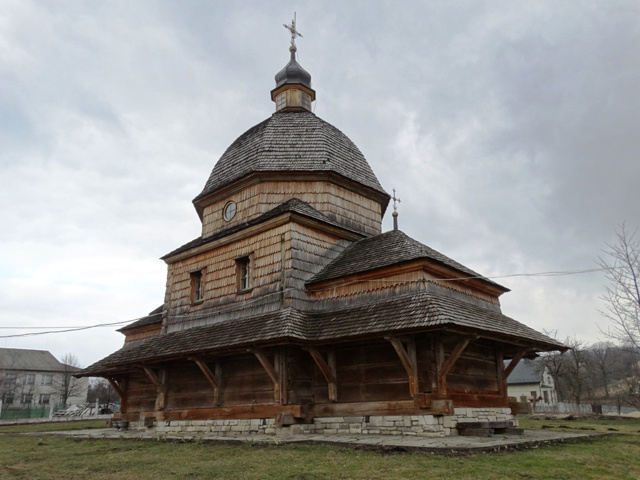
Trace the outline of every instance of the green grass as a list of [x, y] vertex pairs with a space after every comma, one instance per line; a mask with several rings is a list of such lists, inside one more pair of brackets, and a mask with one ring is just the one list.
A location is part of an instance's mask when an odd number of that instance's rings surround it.
[[640, 418], [618, 417], [598, 416], [592, 415], [575, 417], [564, 415], [566, 416], [552, 417], [537, 416], [533, 417], [519, 417], [519, 424], [521, 428], [530, 429], [551, 429], [555, 431], [590, 431], [635, 434], [640, 433]]
[[[640, 434], [633, 432], [596, 438], [585, 441], [501, 454], [478, 454], [462, 457], [450, 457], [420, 453], [393, 455], [321, 445], [287, 445], [255, 446], [248, 443], [236, 445], [117, 440], [76, 440], [54, 436], [22, 436], [14, 434], [1, 435], [5, 428], [0, 428], [0, 479], [143, 479], [179, 479], [204, 478], [237, 479], [394, 479], [417, 478], [460, 479], [640, 479]], [[593, 420], [575, 424], [579, 427], [591, 425], [606, 429], [624, 425], [637, 430], [637, 418], [628, 424], [615, 420]], [[547, 424], [552, 421], [523, 419], [522, 423]], [[560, 425], [569, 421], [558, 420]]]
[[80, 420], [78, 421], [52, 422], [50, 423], [38, 423], [19, 425], [0, 425], [0, 434], [4, 433], [21, 432], [50, 432], [76, 430], [89, 429], [106, 428], [106, 420]]

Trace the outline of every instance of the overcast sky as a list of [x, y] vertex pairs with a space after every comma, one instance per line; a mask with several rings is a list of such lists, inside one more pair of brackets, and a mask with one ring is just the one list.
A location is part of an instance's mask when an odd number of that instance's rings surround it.
[[[299, 63], [311, 73], [317, 94], [315, 113], [347, 134], [362, 151], [385, 189], [400, 196], [399, 225], [407, 234], [487, 276], [590, 269], [622, 221], [633, 231], [640, 225], [640, 4], [637, 0], [583, 1], [269, 1], [54, 1], [0, 0], [0, 319], [0, 337], [28, 332], [5, 327], [87, 326], [138, 318], [163, 302], [167, 266], [158, 258], [200, 234], [200, 223], [191, 201], [202, 189], [214, 164], [236, 137], [274, 112], [269, 92], [275, 86], [273, 77], [288, 61], [289, 34], [283, 27], [297, 10]], [[572, 335], [589, 342], [597, 341], [606, 323], [598, 312], [606, 280], [598, 272], [556, 277], [535, 276], [495, 278], [513, 291], [501, 297], [503, 312], [539, 330], [557, 330], [560, 338]], [[0, 347], [46, 349], [59, 358], [71, 351], [85, 367], [121, 347], [123, 336], [112, 326], [72, 333], [0, 339]], [[382, 229], [391, 228], [390, 208]]]

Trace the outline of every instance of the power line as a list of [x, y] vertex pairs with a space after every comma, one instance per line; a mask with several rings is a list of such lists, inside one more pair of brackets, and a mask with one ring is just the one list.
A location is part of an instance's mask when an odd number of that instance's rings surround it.
[[[83, 326], [78, 326], [14, 327], [0, 327], [0, 329], [9, 330], [34, 330], [49, 329], [45, 331], [6, 335], [0, 335], [0, 338], [13, 338], [35, 336], [60, 333], [66, 333], [91, 329], [132, 323], [146, 317], [146, 316], [133, 319], [116, 322], [105, 323]], [[425, 280], [432, 281], [453, 282], [474, 279], [497, 279], [519, 277], [546, 277], [575, 275], [598, 272], [606, 270], [604, 267], [588, 269], [526, 273], [518, 273], [505, 275], [489, 276], [471, 276], [448, 278], [434, 278]], [[188, 320], [195, 320], [211, 315], [212, 313], [219, 314], [238, 309], [238, 305], [231, 305], [231, 306], [211, 312], [206, 312], [180, 315], [173, 318], [185, 318]], [[397, 283], [399, 279], [370, 279], [368, 280], [358, 280], [331, 286], [321, 290], [321, 291], [339, 288], [356, 283], [366, 282], [373, 283]], [[242, 307], [252, 304], [274, 295], [282, 295], [283, 291], [277, 291], [255, 299], [248, 301], [242, 303]], [[286, 291], [295, 290], [293, 289], [287, 289]]]
[[1, 327], [4, 329], [17, 329], [17, 330], [29, 328], [47, 328], [60, 329], [58, 330], [51, 330], [40, 332], [34, 332], [19, 334], [5, 335], [1, 335], [0, 338], [12, 338], [34, 336], [59, 333], [65, 333], [90, 329], [95, 328], [119, 325], [139, 320], [138, 318], [133, 320], [129, 320], [117, 322], [98, 324], [86, 326], [70, 327]]

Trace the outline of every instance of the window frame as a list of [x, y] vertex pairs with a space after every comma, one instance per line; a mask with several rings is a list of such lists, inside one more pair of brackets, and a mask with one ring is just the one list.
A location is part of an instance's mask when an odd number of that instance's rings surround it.
[[36, 375], [34, 374], [24, 374], [23, 377], [23, 385], [35, 385], [35, 379]]
[[29, 405], [33, 403], [33, 394], [31, 393], [23, 393], [22, 396], [22, 402], [20, 402], [24, 405]]
[[230, 200], [224, 205], [223, 210], [223, 219], [227, 222], [229, 222], [234, 219], [237, 213], [238, 208], [236, 203], [232, 200]]
[[190, 301], [191, 305], [203, 303], [204, 299], [205, 269], [206, 268], [201, 268], [190, 272]]
[[39, 394], [39, 404], [42, 405], [49, 405], [51, 402], [51, 394]]
[[250, 292], [253, 288], [253, 253], [235, 258], [236, 268], [236, 290], [238, 294]]
[[41, 385], [44, 386], [51, 386], [53, 383], [53, 376], [52, 374], [44, 373], [42, 375], [41, 381]]

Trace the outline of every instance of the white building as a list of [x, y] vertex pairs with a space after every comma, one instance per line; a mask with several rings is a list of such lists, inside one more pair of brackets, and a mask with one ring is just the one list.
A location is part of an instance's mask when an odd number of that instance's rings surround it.
[[[548, 371], [539, 360], [523, 359], [515, 368], [507, 379], [508, 397], [514, 397], [520, 402], [528, 402], [534, 406], [543, 404], [546, 405], [553, 405], [557, 403], [557, 395], [553, 378]], [[510, 362], [506, 361], [505, 366]]]
[[88, 378], [77, 379], [72, 375], [81, 369], [61, 363], [49, 351], [0, 348], [0, 400], [2, 400], [2, 409], [18, 409], [55, 406], [63, 406], [66, 395], [66, 405], [86, 402], [88, 387]]

